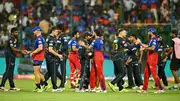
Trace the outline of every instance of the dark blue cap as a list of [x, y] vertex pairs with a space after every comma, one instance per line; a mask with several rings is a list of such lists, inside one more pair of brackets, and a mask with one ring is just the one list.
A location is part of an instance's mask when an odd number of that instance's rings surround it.
[[154, 34], [156, 34], [156, 29], [152, 28], [149, 28], [148, 31], [148, 33], [151, 32]]
[[36, 31], [37, 30], [41, 31], [41, 28], [38, 26], [34, 26], [36, 27], [32, 28], [32, 32]]

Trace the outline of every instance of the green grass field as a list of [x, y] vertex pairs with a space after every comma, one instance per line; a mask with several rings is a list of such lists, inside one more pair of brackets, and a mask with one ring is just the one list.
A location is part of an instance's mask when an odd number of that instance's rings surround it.
[[[31, 91], [34, 89], [34, 81], [32, 80], [15, 80], [15, 82], [18, 88], [21, 88], [21, 91], [17, 92], [8, 92], [0, 91], [0, 101], [180, 101], [180, 90], [176, 91], [165, 91], [165, 93], [161, 94], [154, 94], [153, 91], [155, 90], [151, 89], [150, 88], [147, 94], [137, 94], [135, 91], [137, 90], [130, 90], [130, 92], [124, 93], [116, 92], [112, 92], [107, 86], [108, 90], [108, 93], [78, 93], [74, 92], [74, 90], [69, 88], [69, 84], [66, 85], [66, 89], [64, 92], [58, 93], [52, 93], [51, 90], [44, 92], [40, 93], [34, 92]], [[151, 81], [149, 87], [153, 84]], [[8, 87], [8, 81], [6, 87]]]

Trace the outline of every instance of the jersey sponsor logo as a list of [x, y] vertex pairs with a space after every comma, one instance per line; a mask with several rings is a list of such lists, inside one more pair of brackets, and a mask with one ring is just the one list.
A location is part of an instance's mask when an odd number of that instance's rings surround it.
[[53, 46], [53, 43], [49, 43], [49, 46]]
[[122, 41], [122, 44], [125, 44], [125, 41]]
[[78, 44], [74, 43], [73, 42], [72, 46], [76, 46]]
[[42, 44], [42, 41], [38, 41], [38, 44]]

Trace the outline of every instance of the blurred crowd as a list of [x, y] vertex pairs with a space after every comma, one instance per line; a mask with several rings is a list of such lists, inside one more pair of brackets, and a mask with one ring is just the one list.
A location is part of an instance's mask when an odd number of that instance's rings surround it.
[[105, 51], [109, 52], [111, 48], [109, 44], [111, 37], [116, 33], [118, 29], [120, 24], [142, 24], [140, 23], [150, 24], [167, 23], [176, 24], [180, 26], [179, 22], [180, 16], [180, 0], [1, 0], [0, 3], [0, 45], [0, 49], [4, 45], [4, 41], [7, 40], [10, 29], [15, 26], [19, 26], [22, 30], [22, 36], [23, 40], [24, 48], [31, 49], [33, 37], [31, 30], [32, 26], [39, 24], [45, 36], [47, 35], [51, 26], [56, 26], [62, 24], [64, 25], [65, 30], [68, 35], [70, 35], [72, 28], [76, 28], [83, 36], [83, 31], [92, 31], [95, 29], [101, 29], [103, 32], [105, 43]]

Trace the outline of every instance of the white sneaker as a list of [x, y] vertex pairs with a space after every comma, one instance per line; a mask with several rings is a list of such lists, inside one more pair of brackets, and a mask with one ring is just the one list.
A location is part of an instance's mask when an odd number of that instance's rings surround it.
[[136, 86], [132, 87], [133, 90], [137, 90], [138, 88], [138, 86]]
[[20, 91], [20, 89], [18, 88], [10, 88], [10, 91]]
[[150, 86], [154, 89], [157, 89], [157, 87], [155, 86]]
[[107, 93], [107, 90], [97, 90], [96, 93]]
[[9, 90], [4, 87], [0, 87], [0, 90], [7, 91]]
[[89, 90], [91, 91], [89, 92], [96, 92], [96, 89], [94, 88]]
[[147, 90], [138, 90], [135, 92], [140, 93], [147, 93]]
[[52, 89], [52, 92], [62, 92], [62, 90], [60, 89]]
[[157, 94], [164, 93], [166, 91], [162, 90], [158, 90], [153, 93]]

